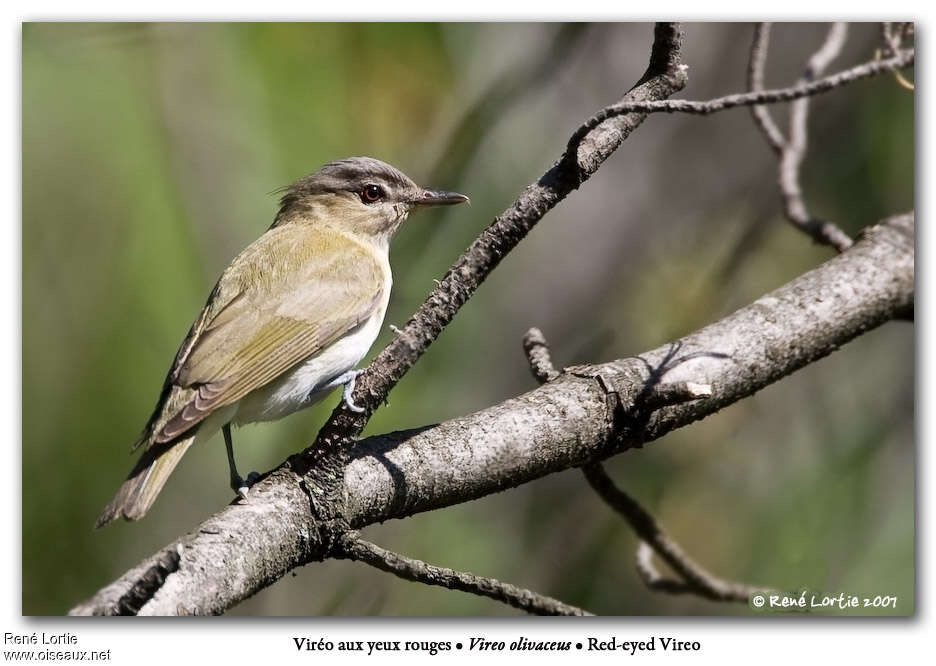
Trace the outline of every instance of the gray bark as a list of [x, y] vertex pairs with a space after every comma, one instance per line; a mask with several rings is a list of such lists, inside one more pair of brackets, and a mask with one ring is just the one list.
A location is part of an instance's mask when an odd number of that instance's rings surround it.
[[[539, 388], [476, 413], [424, 428], [368, 438], [356, 444], [341, 479], [326, 479], [318, 486], [314, 476], [299, 477], [285, 464], [252, 489], [248, 504], [230, 505], [75, 608], [70, 614], [115, 614], [135, 583], [161, 585], [139, 614], [160, 615], [221, 613], [301, 565], [331, 556], [341, 530], [445, 507], [523, 484], [546, 475], [608, 457], [659, 438], [674, 429], [706, 417], [834, 351], [862, 333], [913, 310], [914, 291], [914, 222], [913, 213], [894, 217], [866, 230], [859, 241], [845, 252], [733, 314], [675, 342], [634, 357], [597, 365], [571, 368]], [[711, 385], [713, 397], [667, 406], [648, 399], [657, 385], [687, 381]], [[153, 575], [166, 570], [166, 551], [179, 553], [178, 568], [165, 575]], [[340, 488], [336, 496], [323, 488], [331, 483]]]

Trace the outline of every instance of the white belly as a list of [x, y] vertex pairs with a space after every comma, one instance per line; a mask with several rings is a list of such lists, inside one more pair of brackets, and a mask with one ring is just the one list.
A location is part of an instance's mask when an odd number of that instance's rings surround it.
[[309, 358], [264, 386], [253, 391], [239, 401], [233, 421], [237, 425], [278, 419], [321, 400], [335, 387], [328, 385], [329, 381], [355, 367], [367, 353], [380, 331], [386, 309], [386, 301], [371, 317], [353, 332], [337, 341], [318, 354]]

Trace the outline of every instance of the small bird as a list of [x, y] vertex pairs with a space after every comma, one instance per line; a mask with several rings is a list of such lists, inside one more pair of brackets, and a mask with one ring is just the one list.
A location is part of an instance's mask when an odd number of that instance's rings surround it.
[[207, 439], [220, 429], [225, 440], [232, 490], [246, 498], [249, 486], [236, 471], [230, 427], [278, 419], [323, 399], [333, 388], [344, 386], [343, 400], [352, 411], [364, 411], [351, 401], [358, 365], [377, 337], [387, 309], [392, 280], [389, 258], [389, 241], [411, 211], [418, 207], [456, 204], [469, 201], [463, 194], [423, 189], [396, 168], [371, 157], [354, 157], [332, 162], [285, 188], [274, 223], [263, 235], [239, 254], [222, 274], [175, 356], [153, 413], [133, 449], [143, 448], [141, 458], [96, 522], [98, 528], [118, 518], [137, 521], [149, 510], [177, 463], [192, 444]]

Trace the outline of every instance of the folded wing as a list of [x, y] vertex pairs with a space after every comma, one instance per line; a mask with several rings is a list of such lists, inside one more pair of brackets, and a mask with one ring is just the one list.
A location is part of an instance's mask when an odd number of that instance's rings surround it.
[[195, 392], [155, 433], [151, 443], [165, 443], [180, 437], [220, 407], [226, 406], [268, 383], [298, 363], [318, 353], [367, 320], [376, 311], [383, 294], [382, 267], [376, 254], [355, 240], [330, 230], [293, 229], [288, 226], [273, 228], [241, 254], [220, 279], [214, 293], [222, 297], [223, 305], [208, 303], [215, 311], [200, 317], [178, 355], [169, 377], [172, 385]]

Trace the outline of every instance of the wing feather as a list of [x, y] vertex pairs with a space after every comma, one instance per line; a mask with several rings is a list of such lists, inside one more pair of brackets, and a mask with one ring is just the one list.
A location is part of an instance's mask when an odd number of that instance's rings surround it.
[[[248, 247], [223, 275], [214, 293], [230, 294], [222, 307], [201, 316], [181, 349], [169, 378], [178, 388], [196, 389], [193, 397], [172, 415], [156, 433], [154, 443], [175, 440], [219, 408], [232, 403], [268, 383], [298, 363], [318, 353], [370, 318], [382, 302], [384, 278], [380, 256], [357, 240], [330, 230], [292, 229], [288, 226], [271, 228], [255, 245], [265, 240], [265, 248]], [[253, 273], [238, 269], [238, 263], [252, 260]]]

